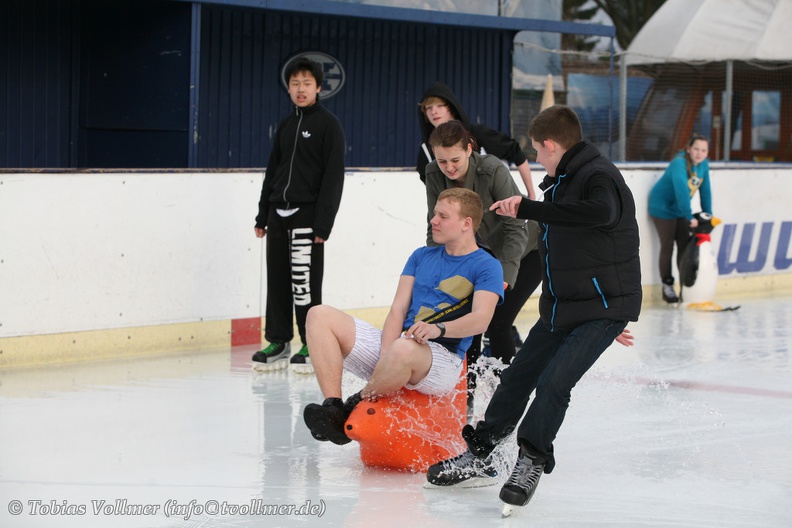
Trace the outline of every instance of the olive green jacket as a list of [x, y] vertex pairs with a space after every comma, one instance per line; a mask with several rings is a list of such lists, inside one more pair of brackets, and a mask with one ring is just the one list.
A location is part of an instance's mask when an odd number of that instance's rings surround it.
[[[488, 210], [494, 202], [513, 196], [521, 194], [509, 171], [500, 159], [491, 155], [483, 155], [473, 152], [463, 186], [476, 192], [482, 200], [485, 212], [477, 236], [479, 243], [489, 249], [501, 263], [503, 268], [504, 279], [510, 290], [515, 283], [521, 260], [531, 251], [537, 248], [539, 229], [537, 222], [501, 216]], [[427, 245], [438, 245], [433, 241], [430, 223], [438, 196], [443, 190], [455, 187], [455, 183], [443, 174], [435, 160], [426, 166], [427, 220]]]

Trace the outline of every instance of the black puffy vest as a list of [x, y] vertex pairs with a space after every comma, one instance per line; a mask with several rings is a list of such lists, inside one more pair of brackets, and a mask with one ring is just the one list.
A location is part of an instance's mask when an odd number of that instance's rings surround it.
[[539, 306], [542, 321], [554, 330], [569, 330], [585, 322], [600, 319], [623, 321], [637, 321], [641, 309], [642, 293], [639, 253], [639, 237], [634, 199], [619, 170], [593, 146], [588, 144], [566, 165], [566, 173], [555, 178], [556, 186], [545, 193], [544, 201], [559, 204], [575, 202], [587, 198], [587, 182], [592, 174], [604, 174], [612, 179], [621, 203], [621, 215], [613, 227], [571, 227], [543, 224], [539, 248], [543, 264], [544, 278]]

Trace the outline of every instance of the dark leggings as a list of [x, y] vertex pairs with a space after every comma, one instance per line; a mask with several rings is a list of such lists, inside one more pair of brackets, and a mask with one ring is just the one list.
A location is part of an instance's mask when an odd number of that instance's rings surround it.
[[672, 263], [673, 247], [675, 242], [677, 247], [677, 267], [679, 267], [682, 253], [686, 245], [690, 238], [690, 230], [689, 223], [685, 218], [669, 219], [664, 219], [655, 217], [651, 217], [658, 233], [660, 241], [660, 250], [658, 263], [659, 267], [660, 276], [665, 284], [673, 284]]

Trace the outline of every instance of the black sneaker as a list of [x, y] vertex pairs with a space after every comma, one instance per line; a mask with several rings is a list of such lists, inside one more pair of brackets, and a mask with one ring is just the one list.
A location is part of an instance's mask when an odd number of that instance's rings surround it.
[[429, 467], [427, 474], [427, 487], [444, 487], [455, 486], [461, 488], [467, 488], [489, 486], [497, 483], [497, 471], [491, 463], [490, 458], [483, 459], [476, 457], [469, 449], [457, 456], [437, 463]]
[[288, 364], [288, 360], [290, 352], [290, 343], [272, 343], [263, 349], [257, 352], [252, 356], [253, 368], [259, 371], [267, 371], [278, 370], [286, 368]]
[[303, 345], [297, 353], [293, 356], [291, 358], [289, 362], [292, 372], [299, 374], [313, 374], [314, 370], [311, 363], [307, 346]]
[[327, 398], [321, 405], [313, 403], [306, 406], [304, 410], [304, 420], [313, 437], [320, 441], [330, 441], [339, 445], [344, 445], [351, 442], [344, 429], [346, 421], [357, 403], [361, 401], [360, 394], [356, 393], [344, 403], [340, 398]]
[[304, 420], [312, 435], [316, 439], [320, 441], [325, 441], [329, 440], [338, 445], [344, 445], [352, 440], [346, 436], [344, 429], [344, 424], [349, 415], [344, 412], [343, 401], [339, 398], [327, 398], [321, 405], [313, 403], [307, 405], [304, 410]]
[[516, 506], [524, 506], [530, 501], [536, 490], [539, 480], [543, 473], [546, 462], [532, 456], [525, 450], [521, 447], [519, 456], [514, 469], [509, 478], [500, 491], [499, 497], [504, 503]]

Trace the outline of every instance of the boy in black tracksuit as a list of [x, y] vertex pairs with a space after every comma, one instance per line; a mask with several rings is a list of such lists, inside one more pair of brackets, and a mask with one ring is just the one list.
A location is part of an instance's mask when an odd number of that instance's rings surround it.
[[[627, 322], [638, 320], [642, 297], [639, 251], [639, 237], [633, 197], [618, 169], [592, 145], [583, 141], [579, 120], [570, 107], [556, 105], [540, 113], [530, 125], [529, 132], [539, 162], [547, 169], [548, 175], [540, 186], [544, 191], [544, 202], [537, 202], [516, 196], [494, 203], [489, 209], [503, 215], [538, 220], [541, 226], [540, 255], [544, 265], [542, 292], [539, 305], [540, 316], [511, 365], [503, 371], [501, 381], [486, 410], [484, 419], [474, 428], [468, 424], [461, 433], [469, 448], [464, 454], [429, 467], [428, 482], [441, 486], [460, 484], [495, 484], [497, 474], [488, 457], [497, 443], [517, 429], [519, 457], [513, 472], [501, 490], [500, 497], [506, 504], [523, 506], [531, 499], [542, 473], [550, 473], [555, 465], [553, 443], [563, 421], [575, 385], [614, 340], [626, 346], [632, 345], [632, 337], [626, 329]], [[520, 422], [534, 389], [537, 394]]]
[[255, 228], [256, 237], [266, 236], [267, 292], [265, 338], [270, 344], [252, 357], [254, 368], [261, 370], [285, 368], [290, 354], [290, 342], [293, 337], [293, 308], [303, 346], [291, 359], [293, 371], [312, 374], [305, 334], [305, 320], [309, 308], [322, 303], [321, 295], [323, 272], [324, 243], [329, 237], [341, 199], [344, 180], [345, 139], [343, 129], [335, 116], [320, 105], [318, 95], [321, 90], [323, 75], [321, 64], [299, 57], [287, 66], [288, 91], [295, 107], [293, 112], [279, 123], [262, 188]]

